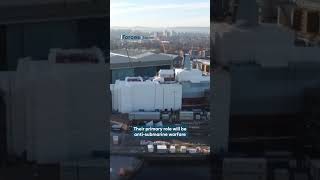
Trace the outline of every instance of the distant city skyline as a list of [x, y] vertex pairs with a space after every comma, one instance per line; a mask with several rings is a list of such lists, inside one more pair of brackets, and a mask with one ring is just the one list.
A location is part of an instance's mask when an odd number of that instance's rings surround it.
[[178, 27], [210, 27], [210, 0], [153, 0], [110, 0], [110, 26], [113, 27], [140, 27], [138, 26], [155, 28]]

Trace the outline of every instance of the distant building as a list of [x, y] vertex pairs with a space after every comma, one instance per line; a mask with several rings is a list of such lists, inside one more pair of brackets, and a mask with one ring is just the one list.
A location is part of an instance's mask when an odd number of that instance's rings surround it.
[[190, 50], [191, 59], [192, 58], [198, 58], [201, 53], [199, 50]]
[[[211, 50], [205, 50], [205, 56], [204, 57], [206, 58], [210, 57]], [[210, 59], [211, 58], [209, 58], [209, 59]]]
[[209, 75], [210, 73], [210, 60], [202, 59], [193, 59], [193, 68], [201, 70], [204, 73], [202, 74]]
[[160, 38], [164, 36], [164, 32], [154, 32], [154, 37], [159, 38]]
[[178, 33], [173, 30], [170, 31], [170, 36], [176, 36], [177, 34]]
[[201, 53], [200, 58], [206, 58], [208, 54], [208, 51], [204, 50], [201, 50]]
[[166, 37], [170, 37], [171, 36], [171, 32], [167, 30], [164, 30], [163, 32], [163, 36]]

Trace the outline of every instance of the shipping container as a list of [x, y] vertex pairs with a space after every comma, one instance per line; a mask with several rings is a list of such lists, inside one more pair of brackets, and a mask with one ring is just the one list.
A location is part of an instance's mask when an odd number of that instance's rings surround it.
[[186, 153], [187, 151], [187, 150], [186, 146], [181, 146], [180, 149], [181, 154], [182, 153]]
[[193, 120], [194, 118], [194, 113], [191, 111], [180, 111], [180, 120]]
[[151, 144], [152, 146], [153, 142], [149, 140], [140, 140], [140, 145], [147, 145]]
[[149, 154], [150, 153], [154, 152], [154, 145], [150, 144], [148, 145], [147, 146]]
[[165, 115], [163, 112], [161, 116], [162, 120], [169, 120], [169, 116], [170, 118], [169, 114], [166, 113]]
[[160, 153], [167, 153], [168, 150], [166, 145], [157, 145], [157, 152]]
[[118, 143], [119, 145], [119, 136], [113, 136], [113, 144], [117, 145]]
[[115, 125], [112, 125], [112, 130], [119, 131], [121, 130], [122, 125], [117, 124], [113, 124]]
[[129, 120], [160, 120], [160, 112], [132, 112], [130, 113], [129, 114]]
[[159, 76], [165, 78], [174, 78], [175, 74], [173, 69], [162, 69], [160, 70], [159, 71]]
[[199, 153], [203, 151], [201, 147], [196, 147], [196, 151]]
[[197, 152], [198, 151], [194, 148], [189, 148], [187, 149], [188, 153], [192, 154], [196, 154]]
[[171, 145], [170, 148], [170, 153], [176, 153], [176, 147], [173, 145]]

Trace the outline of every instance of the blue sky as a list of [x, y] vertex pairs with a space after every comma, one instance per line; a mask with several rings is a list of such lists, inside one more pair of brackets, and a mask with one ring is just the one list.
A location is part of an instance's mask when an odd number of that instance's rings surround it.
[[210, 27], [210, 0], [110, 0], [110, 26], [121, 26], [130, 27], [137, 26], [160, 27], [188, 26], [206, 27]]

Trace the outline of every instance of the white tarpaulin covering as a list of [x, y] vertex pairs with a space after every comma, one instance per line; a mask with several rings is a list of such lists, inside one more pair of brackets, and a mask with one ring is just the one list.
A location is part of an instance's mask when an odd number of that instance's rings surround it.
[[184, 69], [175, 69], [176, 79], [177, 81], [181, 82], [185, 81], [189, 81], [193, 83], [208, 82], [210, 82], [210, 76], [203, 76], [201, 71], [197, 69], [186, 70]]
[[172, 69], [161, 69], [159, 72], [159, 76], [161, 77], [168, 78], [174, 77], [174, 70]]
[[177, 83], [173, 84], [161, 84], [157, 82], [149, 81], [121, 81], [117, 80], [115, 84], [111, 84], [110, 88], [112, 96], [112, 109], [123, 113], [127, 113], [141, 110], [150, 111], [170, 109], [177, 110], [181, 109], [182, 99], [182, 85]]

